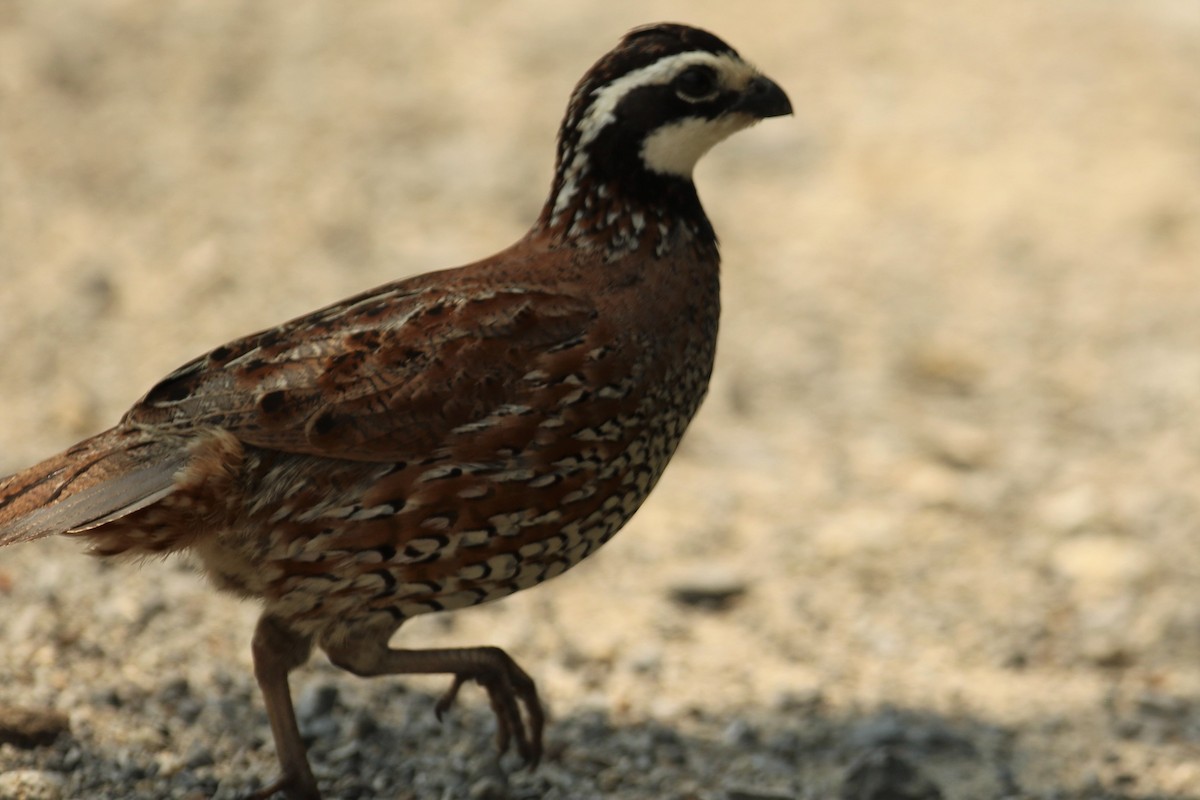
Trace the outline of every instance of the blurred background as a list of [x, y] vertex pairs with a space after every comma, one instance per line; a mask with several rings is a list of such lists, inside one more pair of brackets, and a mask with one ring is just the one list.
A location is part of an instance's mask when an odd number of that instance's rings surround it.
[[[717, 369], [709, 399], [654, 496], [620, 536], [568, 576], [490, 607], [411, 622], [397, 646], [501, 644], [536, 677], [553, 710], [548, 765], [509, 777], [488, 766], [492, 721], [477, 691], [445, 728], [428, 710], [442, 681], [357, 681], [316, 660], [293, 681], [329, 797], [876, 798], [936, 798], [1200, 798], [1200, 91], [1200, 5], [1194, 0], [962, 0], [827, 0], [578, 2], [450, 0], [441, 3], [206, 0], [3, 0], [0, 12], [0, 474], [15, 471], [109, 425], [166, 371], [217, 344], [391, 279], [480, 258], [516, 240], [537, 214], [549, 184], [556, 128], [575, 80], [631, 26], [678, 20], [713, 30], [786, 88], [797, 111], [721, 144], [699, 167], [696, 183], [723, 244], [724, 319]], [[176, 561], [137, 569], [82, 558], [74, 542], [46, 541], [0, 553], [0, 702], [64, 711], [72, 733], [47, 749], [0, 748], [0, 772], [23, 769], [69, 796], [231, 797], [271, 778], [275, 760], [248, 663], [255, 608], [216, 594]]]

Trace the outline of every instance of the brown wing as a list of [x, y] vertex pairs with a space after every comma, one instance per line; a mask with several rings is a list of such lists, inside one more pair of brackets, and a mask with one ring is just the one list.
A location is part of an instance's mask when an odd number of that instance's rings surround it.
[[597, 316], [593, 304], [586, 299], [534, 289], [462, 286], [446, 289], [400, 283], [220, 347], [187, 364], [160, 382], [125, 416], [124, 423], [167, 431], [213, 427], [225, 428], [245, 443], [275, 450], [357, 460], [400, 460], [430, 452], [455, 428], [485, 418], [519, 399], [521, 379], [554, 353], [581, 343]]
[[102, 523], [107, 518], [125, 515], [151, 504], [174, 491], [174, 473], [186, 464], [188, 454], [177, 442], [160, 440], [136, 430], [111, 429], [81, 442], [67, 450], [8, 478], [0, 479], [0, 546], [27, 541], [48, 535], [85, 528]]

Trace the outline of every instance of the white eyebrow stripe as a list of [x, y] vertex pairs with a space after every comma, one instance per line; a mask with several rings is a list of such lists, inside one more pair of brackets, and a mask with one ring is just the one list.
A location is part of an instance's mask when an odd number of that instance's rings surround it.
[[580, 133], [579, 148], [584, 148], [594, 140], [604, 128], [615, 120], [615, 110], [621, 99], [634, 89], [646, 86], [666, 84], [687, 67], [702, 64], [710, 65], [722, 79], [732, 75], [740, 77], [744, 74], [747, 80], [754, 70], [736, 57], [729, 54], [715, 54], [704, 51], [689, 51], [662, 58], [647, 66], [626, 74], [594, 92], [592, 101], [577, 127]]

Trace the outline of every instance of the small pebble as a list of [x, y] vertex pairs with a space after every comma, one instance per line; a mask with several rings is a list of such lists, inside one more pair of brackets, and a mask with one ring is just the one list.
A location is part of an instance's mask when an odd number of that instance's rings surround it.
[[378, 721], [368, 709], [359, 709], [353, 715], [351, 729], [351, 735], [356, 738], [368, 738], [378, 733], [380, 729], [380, 725]]
[[681, 605], [710, 610], [722, 610], [730, 606], [732, 602], [745, 593], [748, 587], [744, 578], [730, 570], [721, 567], [711, 566], [694, 568], [678, 575], [669, 585], [669, 595], [673, 601]]
[[725, 800], [796, 800], [795, 795], [788, 793], [773, 792], [754, 789], [742, 788], [728, 788], [725, 793]]
[[927, 420], [925, 429], [920, 433], [921, 443], [926, 453], [938, 462], [955, 469], [967, 471], [987, 466], [995, 460], [996, 442], [988, 430], [973, 425], [942, 419]]
[[646, 642], [632, 647], [625, 661], [632, 671], [641, 674], [657, 673], [661, 668], [663, 661], [663, 649], [659, 644]]
[[302, 722], [309, 722], [329, 715], [337, 705], [339, 697], [339, 689], [335, 684], [322, 683], [308, 686], [300, 696], [295, 705], [297, 717]]
[[159, 697], [163, 702], [176, 703], [186, 698], [190, 697], [192, 693], [190, 683], [186, 678], [180, 677], [167, 682], [158, 691]]
[[57, 773], [35, 770], [14, 770], [0, 773], [0, 800], [62, 800], [64, 784], [63, 777]]
[[486, 776], [474, 782], [469, 789], [468, 796], [469, 800], [506, 800], [509, 796], [507, 783], [492, 776]]
[[726, 744], [742, 748], [754, 748], [760, 744], [760, 738], [756, 729], [751, 725], [743, 720], [735, 719], [728, 724], [722, 734], [722, 738]]
[[918, 767], [889, 749], [877, 749], [867, 753], [855, 761], [848, 769], [840, 793], [841, 800], [941, 800], [944, 796], [940, 788], [921, 772]]
[[865, 750], [892, 745], [903, 744], [907, 738], [904, 724], [895, 714], [883, 713], [863, 720], [855, 724], [848, 733], [846, 738], [849, 745], [856, 750]]
[[69, 731], [69, 720], [65, 714], [52, 710], [6, 706], [0, 708], [0, 744], [6, 743], [22, 748], [34, 748], [52, 744], [60, 734]]
[[1076, 536], [1058, 545], [1051, 554], [1053, 566], [1058, 573], [1073, 581], [1080, 590], [1099, 594], [1108, 591], [1133, 588], [1145, 582], [1154, 572], [1156, 564], [1152, 552], [1145, 544], [1134, 539], [1103, 534]]
[[214, 765], [214, 757], [210, 749], [202, 745], [197, 745], [190, 750], [186, 759], [185, 764], [188, 769], [197, 769], [203, 767]]
[[976, 749], [969, 739], [934, 718], [910, 716], [888, 710], [854, 724], [846, 737], [848, 744], [855, 750], [870, 750], [902, 745], [909, 750], [915, 750], [925, 754], [934, 755], [947, 752], [964, 753], [973, 753]]
[[339, 765], [359, 759], [363, 758], [363, 746], [361, 740], [353, 738], [330, 750], [326, 756], [326, 760], [330, 763]]

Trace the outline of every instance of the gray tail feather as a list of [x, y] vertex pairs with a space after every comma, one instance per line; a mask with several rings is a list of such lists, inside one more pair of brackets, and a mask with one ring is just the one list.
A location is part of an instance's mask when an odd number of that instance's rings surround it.
[[53, 534], [83, 531], [113, 521], [164, 498], [174, 490], [174, 474], [186, 463], [186, 453], [179, 448], [154, 439], [137, 430], [114, 428], [82, 442], [63, 452], [0, 482], [0, 546], [29, 541]]

